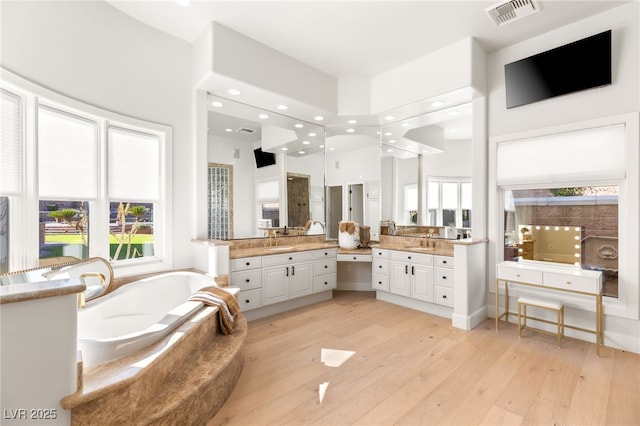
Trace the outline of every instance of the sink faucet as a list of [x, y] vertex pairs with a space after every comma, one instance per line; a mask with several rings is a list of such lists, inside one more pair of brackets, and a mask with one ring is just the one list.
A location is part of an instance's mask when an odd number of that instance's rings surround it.
[[426, 247], [428, 247], [428, 238], [427, 234], [422, 234], [421, 236], [422, 240], [421, 242], [421, 246]]
[[276, 232], [278, 232], [275, 230], [271, 230], [269, 234], [269, 247], [276, 246], [278, 245], [278, 241]]

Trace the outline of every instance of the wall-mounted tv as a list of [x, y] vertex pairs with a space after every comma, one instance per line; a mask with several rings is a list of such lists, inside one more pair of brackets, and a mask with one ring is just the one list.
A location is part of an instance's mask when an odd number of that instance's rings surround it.
[[505, 73], [506, 99], [507, 108], [511, 108], [566, 94], [611, 84], [612, 80], [611, 61], [611, 30], [603, 32], [509, 64], [504, 65]]
[[276, 164], [276, 158], [274, 153], [265, 152], [260, 148], [254, 149], [254, 154], [257, 168], [263, 167]]

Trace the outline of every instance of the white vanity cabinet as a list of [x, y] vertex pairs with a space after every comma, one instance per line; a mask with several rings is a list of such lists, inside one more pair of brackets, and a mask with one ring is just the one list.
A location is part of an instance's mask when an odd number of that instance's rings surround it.
[[390, 290], [389, 283], [389, 250], [381, 249], [372, 249], [372, 289], [388, 292]]
[[304, 251], [287, 254], [264, 256], [262, 260], [262, 306], [284, 301], [313, 293], [314, 255], [313, 251]]
[[333, 249], [318, 250], [314, 251], [314, 265], [313, 292], [315, 293], [335, 289], [337, 286], [337, 248], [331, 248]]
[[449, 307], [454, 307], [454, 257], [434, 255], [434, 302]]
[[429, 302], [433, 302], [433, 255], [417, 254], [411, 252], [395, 251], [391, 251], [390, 256], [390, 273], [389, 292], [423, 301]]
[[237, 298], [240, 308], [244, 311], [256, 308], [262, 306], [262, 256], [232, 259], [230, 260], [230, 285], [241, 288]]

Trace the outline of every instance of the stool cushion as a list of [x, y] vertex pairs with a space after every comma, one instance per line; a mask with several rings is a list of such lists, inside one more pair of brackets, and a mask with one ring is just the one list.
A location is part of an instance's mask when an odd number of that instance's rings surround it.
[[563, 307], [563, 303], [555, 301], [524, 296], [518, 297], [518, 303], [522, 304], [531, 305], [543, 308], [557, 310], [561, 310]]

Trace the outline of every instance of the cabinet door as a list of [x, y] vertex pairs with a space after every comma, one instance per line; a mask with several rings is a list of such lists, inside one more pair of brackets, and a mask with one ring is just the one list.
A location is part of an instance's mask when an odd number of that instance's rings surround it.
[[273, 267], [263, 268], [262, 283], [262, 291], [263, 295], [261, 304], [266, 305], [287, 300], [289, 297], [289, 284], [290, 266], [275, 266]]
[[429, 302], [433, 302], [433, 268], [429, 266], [419, 265], [410, 265], [411, 271], [410, 270], [412, 281], [411, 296], [416, 299]]
[[290, 273], [289, 277], [290, 281], [290, 297], [293, 298], [311, 294], [313, 290], [313, 262], [306, 262], [304, 263], [298, 263], [290, 265]]
[[411, 292], [411, 284], [410, 265], [402, 262], [390, 262], [390, 292], [393, 293], [405, 296], [410, 296]]

